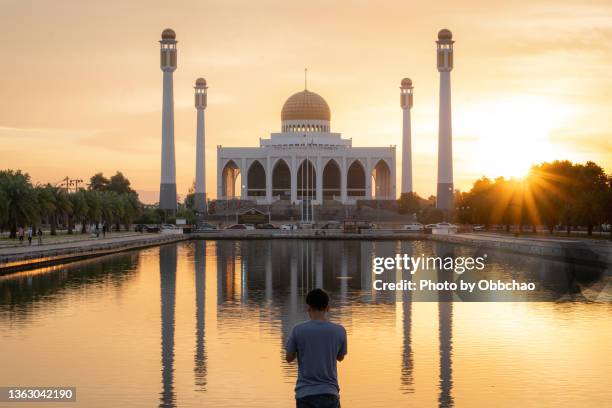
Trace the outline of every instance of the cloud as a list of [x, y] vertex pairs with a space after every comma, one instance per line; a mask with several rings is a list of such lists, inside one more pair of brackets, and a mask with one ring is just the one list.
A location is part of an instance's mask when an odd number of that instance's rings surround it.
[[84, 136], [92, 136], [99, 132], [99, 130], [89, 129], [70, 129], [48, 128], [24, 128], [0, 126], [0, 138], [4, 139], [7, 138], [34, 138], [57, 139], [77, 139]]

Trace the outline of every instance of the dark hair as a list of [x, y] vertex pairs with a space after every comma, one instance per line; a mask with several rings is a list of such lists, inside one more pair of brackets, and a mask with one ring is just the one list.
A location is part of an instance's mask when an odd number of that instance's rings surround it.
[[306, 298], [306, 302], [312, 309], [317, 310], [324, 310], [328, 307], [329, 301], [329, 296], [323, 289], [317, 288], [312, 290], [307, 294]]

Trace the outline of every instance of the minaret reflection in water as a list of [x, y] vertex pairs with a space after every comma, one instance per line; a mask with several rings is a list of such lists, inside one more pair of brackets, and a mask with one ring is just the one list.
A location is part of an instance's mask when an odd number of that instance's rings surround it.
[[197, 391], [206, 391], [207, 377], [207, 358], [205, 350], [205, 298], [206, 252], [206, 241], [196, 240], [194, 244], [195, 287], [196, 293], [196, 341], [194, 361], [194, 381]]
[[170, 244], [161, 246], [159, 251], [160, 273], [161, 301], [161, 355], [162, 391], [160, 395], [160, 408], [175, 407], [174, 382], [174, 342], [175, 320], [176, 279], [177, 265], [177, 245]]
[[[413, 369], [412, 332], [412, 291], [406, 290], [402, 292], [402, 312], [403, 334], [402, 353], [401, 386], [404, 393], [413, 393], [414, 389], [413, 384], [414, 380], [413, 375]], [[412, 242], [401, 241], [399, 253], [403, 253], [412, 256], [412, 252], [413, 246]], [[413, 276], [410, 271], [402, 270], [402, 279], [411, 280]]]
[[[438, 298], [439, 338], [440, 366], [439, 389], [439, 396], [438, 400], [440, 408], [449, 408], [454, 406], [454, 401], [452, 395], [452, 388], [453, 384], [452, 373], [452, 339], [453, 291], [438, 291]], [[434, 249], [436, 256], [444, 258], [454, 256], [453, 246], [443, 243], [434, 243]], [[448, 281], [452, 281], [454, 272], [451, 270], [442, 269], [437, 271], [438, 282]]]

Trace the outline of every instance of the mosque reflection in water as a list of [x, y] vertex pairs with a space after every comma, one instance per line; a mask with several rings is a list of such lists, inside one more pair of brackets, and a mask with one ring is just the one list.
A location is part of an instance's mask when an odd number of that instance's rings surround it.
[[[331, 294], [333, 301], [332, 320], [341, 321], [351, 313], [351, 307], [357, 303], [394, 306], [401, 301], [403, 333], [401, 356], [401, 390], [406, 393], [414, 393], [413, 378], [414, 357], [411, 338], [412, 292], [386, 293], [372, 291], [372, 280], [381, 277], [385, 279], [413, 279], [409, 273], [395, 272], [374, 275], [371, 268], [373, 256], [392, 256], [397, 253], [421, 252], [422, 248], [415, 248], [415, 243], [392, 242], [338, 241], [286, 241], [194, 241], [192, 245], [195, 274], [195, 323], [196, 342], [194, 350], [194, 383], [196, 391], [207, 392], [207, 368], [205, 306], [206, 282], [206, 258], [213, 250], [216, 263], [216, 295], [218, 324], [241, 312], [241, 308], [261, 307], [267, 311], [267, 318], [279, 322], [281, 338], [279, 344], [284, 344], [294, 324], [305, 319], [304, 303], [305, 295], [311, 288], [322, 287]], [[166, 245], [159, 249], [161, 309], [161, 365], [162, 388], [159, 407], [176, 407], [174, 383], [176, 277], [178, 254], [176, 245]], [[452, 294], [440, 292], [438, 296], [439, 366], [439, 407], [450, 407], [454, 405], [452, 394]], [[439, 244], [432, 249], [438, 256], [453, 256], [453, 247]], [[438, 271], [438, 279], [448, 279], [447, 272]]]

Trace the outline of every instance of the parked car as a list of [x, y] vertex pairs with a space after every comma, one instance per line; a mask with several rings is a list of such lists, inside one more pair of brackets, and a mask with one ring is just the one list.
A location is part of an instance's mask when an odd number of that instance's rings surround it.
[[458, 227], [457, 226], [447, 222], [441, 222], [434, 225], [436, 226], [432, 228], [432, 233], [435, 234], [439, 234], [444, 235], [449, 234], [453, 234], [457, 233], [458, 229]]
[[197, 231], [214, 231], [218, 230], [218, 227], [217, 226], [206, 222], [202, 222], [197, 225]]
[[423, 228], [431, 230], [432, 229], [436, 227], [438, 225], [436, 224], [428, 224]]
[[155, 225], [137, 224], [134, 228], [135, 232], [139, 232], [144, 233], [144, 232], [151, 233], [158, 233], [160, 230], [159, 226]]
[[258, 224], [256, 225], [256, 229], [279, 229], [278, 227], [270, 223], [265, 223], [267, 224]]
[[246, 230], [247, 228], [245, 224], [234, 224], [224, 228], [227, 230]]
[[457, 228], [457, 226], [453, 224], [446, 222], [442, 222], [435, 224], [435, 227], [442, 228], [446, 227], [451, 228]]
[[485, 226], [480, 224], [475, 224], [477, 225], [473, 225], [472, 228], [473, 231], [481, 231], [485, 230]]
[[282, 224], [280, 227], [281, 230], [283, 230], [287, 231], [296, 229], [293, 224]]
[[182, 234], [183, 230], [177, 226], [172, 224], [163, 224], [161, 227], [161, 233], [164, 234]]
[[321, 227], [323, 229], [329, 229], [338, 230], [342, 229], [342, 224], [338, 221], [330, 221]]
[[244, 224], [247, 230], [255, 230], [255, 225], [253, 224]]
[[422, 231], [425, 229], [424, 228], [423, 224], [417, 222], [413, 222], [408, 224], [403, 225], [403, 229], [407, 231]]

